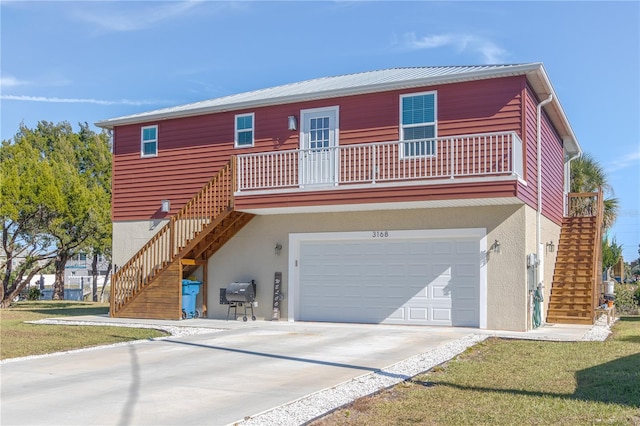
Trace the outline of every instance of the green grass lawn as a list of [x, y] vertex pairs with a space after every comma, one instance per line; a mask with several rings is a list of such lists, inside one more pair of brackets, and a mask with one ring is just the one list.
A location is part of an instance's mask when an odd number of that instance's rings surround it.
[[505, 340], [492, 338], [468, 350], [452, 361], [376, 395], [357, 400], [353, 404], [311, 424], [316, 426], [337, 425], [407, 425], [411, 424], [482, 425], [585, 425], [589, 424], [640, 425], [640, 317], [627, 317], [619, 320], [613, 327], [614, 334], [606, 342], [552, 342]]
[[106, 326], [76, 326], [29, 324], [24, 321], [34, 321], [46, 318], [65, 317], [85, 315], [100, 315], [108, 313], [108, 304], [85, 302], [61, 301], [30, 301], [14, 303], [11, 308], [0, 310], [0, 359], [42, 354], [101, 345], [165, 336], [166, 333], [156, 330]]

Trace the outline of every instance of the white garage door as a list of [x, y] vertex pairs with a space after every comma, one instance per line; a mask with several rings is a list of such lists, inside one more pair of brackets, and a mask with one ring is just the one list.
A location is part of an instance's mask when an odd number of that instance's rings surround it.
[[371, 239], [301, 240], [299, 247], [298, 319], [313, 321], [469, 326], [480, 327], [480, 237], [394, 238], [391, 232], [387, 237]]

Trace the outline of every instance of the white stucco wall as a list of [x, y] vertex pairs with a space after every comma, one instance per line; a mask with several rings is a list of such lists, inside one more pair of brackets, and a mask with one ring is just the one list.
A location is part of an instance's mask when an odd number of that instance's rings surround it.
[[[287, 294], [289, 281], [288, 266], [289, 249], [287, 245], [289, 233], [338, 232], [378, 230], [479, 228], [487, 228], [487, 246], [497, 239], [501, 242], [501, 252], [488, 255], [487, 297], [488, 301], [487, 327], [493, 329], [526, 330], [527, 289], [525, 280], [526, 260], [524, 256], [527, 241], [524, 224], [526, 206], [506, 206], [474, 208], [405, 210], [341, 213], [258, 216], [212, 257], [209, 263], [209, 317], [225, 319], [227, 312], [226, 307], [219, 305], [219, 288], [224, 288], [231, 282], [256, 280], [258, 289], [256, 315], [260, 318], [270, 318], [272, 313], [273, 281], [275, 271], [283, 272], [283, 293]], [[281, 318], [288, 317], [286, 298], [282, 306]], [[280, 256], [275, 256], [274, 249], [277, 242], [283, 246]]]
[[[226, 319], [227, 307], [219, 304], [219, 288], [225, 288], [229, 283], [256, 280], [258, 306], [254, 311], [258, 318], [270, 319], [272, 315], [273, 281], [275, 272], [282, 272], [284, 300], [281, 309], [281, 318], [287, 318], [289, 233], [305, 233], [383, 230], [486, 228], [487, 248], [497, 239], [500, 243], [500, 253], [487, 253], [487, 325], [488, 329], [526, 330], [530, 322], [526, 259], [526, 254], [535, 252], [535, 210], [523, 205], [401, 210], [385, 211], [300, 214], [257, 216], [210, 259], [208, 266], [208, 318]], [[122, 264], [142, 246], [163, 224], [153, 227], [150, 221], [114, 223], [114, 260], [115, 264]], [[557, 250], [560, 227], [544, 218], [542, 230], [543, 242], [553, 240]], [[556, 252], [545, 255], [545, 302], [548, 300]], [[282, 245], [281, 254], [276, 256], [274, 248], [278, 242]], [[203, 271], [201, 267], [196, 274], [199, 280]]]
[[168, 220], [146, 220], [142, 221], [113, 222], [113, 240], [112, 244], [113, 258], [113, 264], [117, 266], [121, 266], [127, 262], [147, 241], [161, 229]]

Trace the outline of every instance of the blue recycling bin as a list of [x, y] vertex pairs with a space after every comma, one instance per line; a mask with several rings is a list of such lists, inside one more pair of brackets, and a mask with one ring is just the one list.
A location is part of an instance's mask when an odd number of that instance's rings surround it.
[[187, 279], [182, 279], [182, 319], [191, 318], [198, 318], [200, 315], [199, 311], [196, 308], [196, 302], [197, 296], [200, 291], [201, 282]]

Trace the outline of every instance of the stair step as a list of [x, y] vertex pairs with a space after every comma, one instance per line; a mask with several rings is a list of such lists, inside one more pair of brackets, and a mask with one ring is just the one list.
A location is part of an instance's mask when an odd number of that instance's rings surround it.
[[567, 217], [563, 218], [563, 223], [572, 223], [589, 222], [593, 222], [596, 218], [592, 216], [573, 216], [571, 217]]
[[554, 316], [548, 315], [546, 323], [569, 324], [580, 324], [589, 325], [593, 324], [593, 320], [590, 316], [589, 318], [585, 317], [561, 316]]
[[589, 247], [589, 249], [581, 250], [572, 246], [560, 246], [558, 249], [558, 253], [555, 257], [580, 257], [589, 258], [593, 257], [593, 247]]
[[582, 249], [573, 247], [563, 247], [561, 246], [558, 250], [558, 256], [569, 257], [580, 257], [591, 258], [594, 256], [594, 252], [593, 247], [590, 247]]
[[591, 309], [584, 309], [562, 308], [557, 309], [547, 309], [548, 316], [556, 316], [579, 317], [586, 317], [590, 318], [592, 314], [590, 313]]
[[555, 269], [553, 276], [555, 280], [564, 281], [589, 282], [591, 281], [592, 273], [590, 270], [581, 269], [577, 269], [569, 267], [560, 267]]
[[559, 277], [555, 276], [553, 282], [552, 288], [561, 289], [572, 289], [581, 290], [585, 289], [588, 290], [592, 289], [592, 281], [587, 277], [571, 277], [563, 276]]
[[585, 226], [594, 225], [594, 220], [590, 219], [586, 219], [588, 220], [579, 220], [567, 221], [562, 224], [565, 225], [565, 229], [566, 227], [575, 226]]
[[579, 304], [588, 303], [590, 304], [592, 299], [590, 295], [582, 294], [583, 295], [565, 294], [555, 294], [555, 293], [551, 295], [550, 304], [555, 303], [571, 304], [572, 303]]
[[560, 237], [562, 239], [583, 239], [588, 236], [592, 236], [596, 234], [596, 230], [594, 227], [574, 226], [571, 225], [565, 228], [565, 232], [561, 232]]
[[579, 245], [575, 244], [569, 244], [559, 245], [558, 250], [558, 256], [562, 255], [566, 256], [589, 257], [587, 258], [593, 257], [594, 253], [594, 248], [592, 243], [583, 243]]
[[578, 249], [581, 247], [591, 248], [594, 244], [592, 242], [594, 238], [592, 235], [589, 240], [585, 239], [575, 239], [561, 238], [559, 241], [559, 247], [572, 250]]
[[555, 283], [551, 290], [551, 294], [562, 295], [564, 296], [569, 295], [580, 296], [584, 296], [591, 293], [591, 286], [584, 285], [566, 284], [561, 284]]
[[560, 237], [564, 239], [583, 239], [587, 236], [595, 236], [597, 231], [595, 227], [589, 226], [590, 227], [581, 226], [569, 225], [564, 228], [564, 232], [561, 232]]
[[548, 308], [548, 312], [584, 312], [589, 313], [591, 309], [591, 302], [577, 303], [571, 303], [559, 302], [555, 303], [550, 301]]
[[588, 257], [593, 256], [593, 243], [584, 243], [584, 242], [580, 244], [570, 243], [560, 244], [558, 248], [558, 255], [573, 256], [586, 256]]
[[555, 267], [561, 267], [567, 269], [571, 269], [573, 270], [578, 269], [588, 271], [590, 271], [592, 266], [590, 262], [566, 262], [562, 261]]
[[594, 223], [590, 222], [582, 222], [580, 223], [569, 223], [563, 224], [563, 226], [562, 230], [566, 233], [570, 233], [582, 230], [595, 232], [596, 231], [596, 227]]
[[584, 293], [590, 293], [592, 289], [590, 284], [586, 283], [554, 283], [554, 286], [552, 287], [551, 294], [559, 294], [566, 295], [570, 293], [575, 293], [579, 292]]
[[555, 269], [553, 275], [553, 280], [572, 282], [591, 282], [593, 274], [592, 270], [580, 269], [576, 269], [569, 267], [565, 267], [561, 266], [561, 267]]

